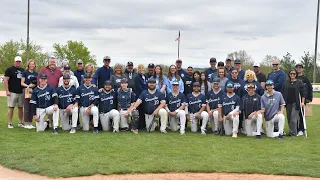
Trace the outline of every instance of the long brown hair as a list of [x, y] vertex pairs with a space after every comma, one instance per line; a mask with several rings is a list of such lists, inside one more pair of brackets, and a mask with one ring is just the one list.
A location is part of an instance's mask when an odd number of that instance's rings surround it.
[[156, 70], [155, 70], [158, 66], [160, 68], [159, 81], [159, 85], [160, 83], [162, 87], [163, 81], [162, 68], [160, 65], [156, 65], [154, 69], [154, 73], [153, 78], [156, 79], [157, 75], [156, 74]]
[[[203, 83], [205, 87], [205, 92], [207, 95], [208, 89], [208, 83], [207, 76], [205, 72], [201, 72], [200, 75], [199, 82], [200, 80], [200, 87], [201, 87]], [[205, 78], [206, 79], [202, 80], [201, 75], [203, 75], [204, 74]]]
[[177, 71], [178, 71], [176, 66], [175, 65], [171, 65], [170, 67], [169, 65], [169, 69], [167, 77], [171, 82], [173, 75], [172, 77], [171, 70], [170, 72], [171, 67], [175, 67], [176, 71], [174, 75], [177, 81], [180, 81], [180, 77]]
[[33, 62], [35, 66], [34, 71], [35, 71], [37, 67], [36, 62], [35, 60], [31, 59], [29, 59], [27, 63], [27, 70], [29, 70], [29, 66], [31, 62]]

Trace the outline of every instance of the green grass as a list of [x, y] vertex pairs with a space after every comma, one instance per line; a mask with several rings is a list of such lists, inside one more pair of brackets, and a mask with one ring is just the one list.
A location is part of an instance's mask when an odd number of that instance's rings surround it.
[[4, 85], [4, 83], [0, 83], [0, 91], [4, 91], [5, 90]]
[[320, 98], [320, 92], [314, 92], [313, 95], [314, 98]]
[[320, 158], [319, 154], [320, 144], [320, 137], [319, 133], [320, 124], [316, 117], [320, 117], [320, 106], [314, 106], [314, 117], [308, 118], [309, 138], [299, 137], [291, 138], [287, 137], [282, 141], [264, 137], [260, 140], [241, 136], [236, 139], [224, 136], [202, 135], [188, 131], [185, 136], [181, 136], [177, 133], [169, 133], [165, 135], [155, 132], [149, 134], [144, 132], [137, 135], [128, 132], [115, 134], [103, 132], [96, 135], [79, 131], [75, 134], [60, 131], [60, 135], [52, 135], [49, 131], [38, 133], [33, 130], [17, 128], [18, 119], [14, 118], [15, 129], [7, 129], [6, 100], [1, 96], [0, 101], [0, 164], [9, 168], [25, 171], [32, 173], [54, 177], [86, 176], [96, 174], [150, 173], [173, 172], [225, 172], [293, 175], [320, 177]]

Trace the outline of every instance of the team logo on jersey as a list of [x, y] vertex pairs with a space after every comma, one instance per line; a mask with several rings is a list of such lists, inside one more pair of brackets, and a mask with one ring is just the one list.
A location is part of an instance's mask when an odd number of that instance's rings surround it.
[[185, 75], [183, 74], [181, 74], [182, 79]]

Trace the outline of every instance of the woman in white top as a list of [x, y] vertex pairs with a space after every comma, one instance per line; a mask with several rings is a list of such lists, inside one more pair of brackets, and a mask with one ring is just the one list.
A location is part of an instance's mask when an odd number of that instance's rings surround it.
[[[79, 87], [79, 83], [76, 76], [75, 76], [71, 74], [72, 70], [71, 72], [70, 67], [71, 66], [67, 65], [63, 67], [65, 68], [64, 69], [63, 74], [69, 74], [70, 76], [70, 84], [68, 85], [72, 86], [76, 86], [74, 87], [77, 88]], [[63, 85], [63, 77], [60, 77], [59, 81], [58, 86], [59, 87]]]
[[200, 75], [200, 81], [199, 79], [200, 85], [200, 93], [204, 95], [206, 95], [212, 88], [210, 83], [207, 79], [207, 76], [205, 72], [201, 72]]

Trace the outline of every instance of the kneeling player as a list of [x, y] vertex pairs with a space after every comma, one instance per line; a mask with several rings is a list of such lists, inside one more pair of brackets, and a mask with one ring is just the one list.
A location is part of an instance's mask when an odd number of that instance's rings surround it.
[[169, 115], [169, 119], [170, 127], [172, 131], [176, 131], [179, 129], [178, 125], [180, 124], [180, 133], [181, 135], [185, 134], [186, 114], [184, 110], [186, 102], [186, 101], [185, 97], [183, 93], [179, 92], [179, 82], [177, 81], [173, 81], [172, 86], [173, 91], [167, 95], [166, 99], [167, 103], [166, 109]]
[[[76, 90], [75, 86], [70, 86], [70, 75], [68, 74], [64, 74], [63, 77], [63, 85], [57, 88], [57, 92], [59, 100], [60, 116], [62, 126], [62, 130], [69, 130], [71, 129], [70, 133], [75, 133], [76, 131], [78, 116], [78, 106], [76, 102], [75, 104]], [[70, 116], [71, 118], [71, 125], [70, 122]]]
[[[228, 82], [226, 86], [227, 92], [227, 94], [223, 95], [220, 100], [218, 107], [219, 107], [220, 122], [220, 126], [222, 126], [222, 124], [221, 120], [223, 119], [223, 126], [226, 135], [231, 135], [232, 133], [232, 137], [236, 138], [237, 136], [239, 124], [239, 113], [240, 97], [235, 94], [234, 91], [234, 85], [232, 82]], [[222, 115], [224, 115], [224, 116], [222, 119]]]
[[45, 74], [41, 74], [39, 79], [40, 83], [33, 91], [30, 103], [33, 109], [33, 112], [35, 112], [34, 117], [35, 122], [36, 120], [36, 130], [37, 132], [42, 131], [44, 131], [47, 126], [49, 122], [45, 121], [45, 116], [48, 115], [50, 120], [51, 118], [53, 121], [53, 134], [58, 134], [58, 130], [57, 130], [59, 118], [58, 99], [57, 94], [54, 88], [51, 86], [47, 84], [47, 75]]
[[186, 102], [187, 100], [187, 108], [186, 106], [187, 118], [190, 120], [191, 124], [191, 131], [193, 132], [197, 132], [198, 130], [198, 121], [201, 120], [202, 120], [201, 130], [201, 134], [206, 134], [206, 128], [208, 121], [209, 116], [207, 112], [205, 111], [206, 107], [206, 97], [202, 94], [200, 92], [200, 83], [198, 82], [194, 82], [193, 85], [193, 91], [191, 94], [187, 95]]
[[113, 88], [112, 90], [112, 85], [111, 81], [107, 81], [109, 80], [105, 81], [103, 90], [99, 93], [99, 105], [100, 119], [103, 131], [109, 131], [110, 129], [110, 119], [114, 120], [113, 121], [113, 132], [115, 133], [119, 131], [119, 128], [120, 114], [118, 110], [116, 110], [116, 94], [114, 90]]
[[250, 83], [248, 84], [247, 85], [247, 89], [248, 93], [244, 96], [242, 97], [240, 105], [240, 111], [244, 114], [245, 120], [245, 131], [248, 137], [249, 136], [256, 136], [257, 140], [261, 138], [262, 120], [262, 114], [260, 113], [261, 107], [261, 97], [257, 94], [255, 92], [256, 87], [254, 83]]
[[[266, 131], [267, 137], [277, 137], [278, 135], [278, 139], [281, 140], [283, 139], [284, 125], [285, 121], [284, 123], [285, 118], [283, 114], [284, 109], [285, 105], [285, 102], [281, 93], [272, 89], [274, 88], [273, 84], [274, 84], [272, 80], [267, 80], [266, 85], [265, 84], [267, 91], [261, 98], [261, 108], [263, 113], [264, 111], [264, 115], [266, 122]], [[279, 128], [277, 132], [274, 132], [274, 123], [278, 123]]]

